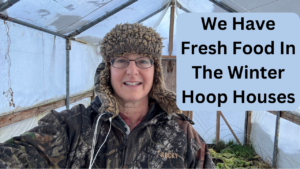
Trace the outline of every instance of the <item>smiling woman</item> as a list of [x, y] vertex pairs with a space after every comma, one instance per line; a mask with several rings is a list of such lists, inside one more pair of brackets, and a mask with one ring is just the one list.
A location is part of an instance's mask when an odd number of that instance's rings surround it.
[[101, 44], [101, 54], [104, 61], [98, 66], [95, 76], [95, 84], [94, 89], [97, 96], [87, 108], [82, 105], [75, 106], [70, 110], [66, 110], [59, 113], [53, 110], [39, 121], [39, 125], [19, 137], [15, 137], [0, 145], [0, 168], [19, 168], [23, 167], [34, 168], [97, 168], [215, 168], [208, 151], [207, 145], [192, 126], [193, 122], [181, 113], [176, 104], [176, 94], [166, 89], [164, 85], [161, 60], [162, 53], [162, 37], [152, 29], [138, 24], [124, 24], [118, 25], [105, 35]]
[[[119, 106], [120, 114], [123, 120], [124, 120], [131, 130], [140, 123], [142, 118], [147, 114], [148, 110], [148, 94], [150, 91], [153, 83], [154, 73], [153, 59], [137, 54], [133, 53], [122, 57], [116, 58], [111, 59], [110, 63], [111, 63], [110, 69], [111, 77], [111, 84], [113, 88], [114, 92], [113, 94], [117, 100]], [[134, 61], [135, 63], [130, 62]]]

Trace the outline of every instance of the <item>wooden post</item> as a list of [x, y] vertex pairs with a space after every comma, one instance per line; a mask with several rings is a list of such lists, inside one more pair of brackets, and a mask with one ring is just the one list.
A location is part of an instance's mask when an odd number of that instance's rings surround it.
[[162, 64], [163, 72], [165, 87], [171, 91], [175, 92], [176, 94], [176, 59], [163, 59], [161, 60]]
[[232, 129], [230, 125], [227, 121], [225, 117], [224, 116], [220, 110], [219, 112], [220, 114], [228, 127], [235, 138], [237, 142], [241, 145], [240, 141], [239, 140]]
[[280, 120], [281, 112], [279, 111], [277, 111], [276, 120], [275, 133], [274, 144], [273, 155], [272, 168], [277, 168], [277, 164], [278, 150], [278, 146], [279, 134], [280, 124]]
[[217, 111], [216, 126], [216, 144], [218, 144], [220, 137], [220, 111]]
[[183, 114], [188, 117], [189, 111], [182, 111]]
[[172, 3], [171, 10], [170, 23], [169, 38], [169, 56], [171, 56], [173, 48], [173, 38], [174, 22], [174, 17], [175, 9], [173, 1]]
[[176, 56], [162, 55], [162, 59], [176, 59]]
[[247, 132], [248, 118], [248, 111], [245, 111], [245, 115], [244, 126], [244, 135], [243, 146], [247, 145]]
[[251, 123], [252, 111], [248, 111], [247, 115], [248, 114], [247, 130], [247, 145], [250, 144], [251, 129], [252, 125]]

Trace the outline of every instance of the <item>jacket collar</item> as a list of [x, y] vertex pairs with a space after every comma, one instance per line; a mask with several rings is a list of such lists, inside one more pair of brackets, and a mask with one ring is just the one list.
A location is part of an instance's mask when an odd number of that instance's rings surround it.
[[[171, 118], [171, 115], [169, 115], [155, 102], [153, 102], [150, 104], [150, 108], [144, 119], [141, 123], [146, 123], [153, 119], [157, 116], [158, 119], [159, 120], [166, 119], [161, 117], [166, 117], [169, 119]], [[98, 114], [102, 114], [97, 110], [99, 110], [102, 104], [98, 96], [97, 95], [91, 103], [91, 108]], [[118, 121], [118, 123], [125, 123], [119, 115], [115, 116], [113, 116], [113, 121]], [[105, 121], [109, 119], [108, 118], [112, 116], [111, 113], [108, 113], [108, 115], [103, 117], [104, 122]], [[156, 122], [157, 120], [153, 120]], [[167, 117], [168, 115], [169, 117]]]
[[[143, 121], [141, 122], [147, 122], [151, 120], [156, 116], [160, 114], [164, 114], [165, 115], [160, 115], [166, 117], [169, 119], [171, 118], [171, 115], [169, 115], [155, 102], [153, 102], [149, 105], [151, 106]], [[102, 104], [98, 96], [96, 96], [94, 100], [91, 102], [91, 106], [93, 110], [97, 112], [99, 114], [100, 112], [98, 111]], [[193, 121], [183, 114], [176, 114], [176, 116], [182, 119], [187, 121], [193, 125], [196, 124]], [[109, 117], [113, 115], [111, 115], [104, 121], [108, 120]], [[119, 116], [114, 116], [119, 118], [122, 119]]]

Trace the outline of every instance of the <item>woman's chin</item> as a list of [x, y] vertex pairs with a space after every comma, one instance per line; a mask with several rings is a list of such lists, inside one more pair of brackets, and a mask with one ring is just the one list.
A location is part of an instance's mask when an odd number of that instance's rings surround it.
[[122, 101], [126, 103], [131, 102], [137, 102], [146, 101], [147, 99], [146, 100], [147, 97], [138, 96], [134, 96], [130, 95], [132, 96], [127, 97], [129, 96], [121, 98]]

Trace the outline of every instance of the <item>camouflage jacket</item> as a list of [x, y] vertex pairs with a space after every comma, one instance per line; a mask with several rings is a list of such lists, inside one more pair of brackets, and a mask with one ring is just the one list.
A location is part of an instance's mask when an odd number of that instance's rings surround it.
[[[128, 168], [215, 168], [208, 151], [207, 145], [194, 129], [188, 119], [183, 115], [169, 115], [162, 110], [158, 104], [152, 104], [151, 108], [143, 121], [130, 132], [130, 134], [126, 134], [126, 130], [123, 120], [118, 116], [113, 118], [111, 126], [112, 127], [107, 139], [96, 158], [93, 168], [119, 168], [123, 167]], [[66, 110], [59, 113], [53, 110], [47, 115], [39, 121], [39, 125], [20, 136], [11, 139], [0, 145], [0, 168], [88, 168], [91, 155], [91, 148], [96, 119], [99, 115], [98, 109], [101, 104], [97, 96], [90, 106], [86, 108], [82, 105], [77, 105], [70, 110]], [[104, 141], [109, 129], [110, 123], [107, 116], [102, 116], [97, 129], [98, 133], [95, 151], [98, 151], [99, 147]]]

